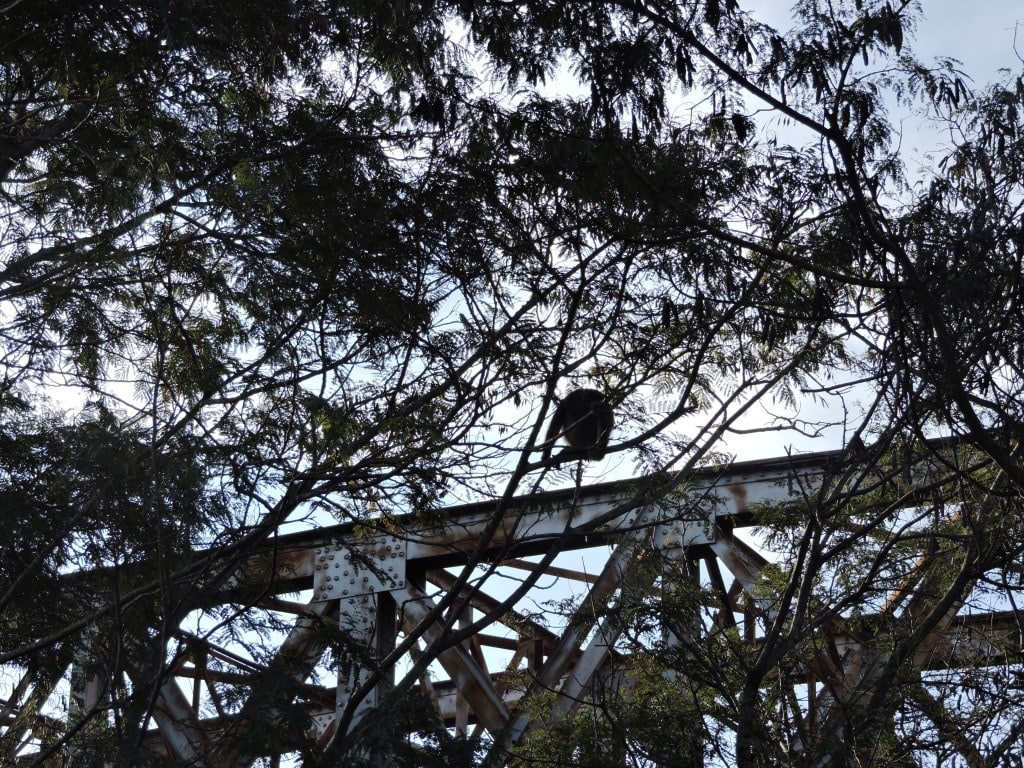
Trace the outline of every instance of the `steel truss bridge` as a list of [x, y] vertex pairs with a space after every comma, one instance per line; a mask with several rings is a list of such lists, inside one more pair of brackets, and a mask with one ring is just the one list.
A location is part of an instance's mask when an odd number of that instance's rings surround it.
[[[188, 765], [233, 768], [264, 759], [291, 764], [312, 744], [327, 745], [340, 732], [351, 732], [395, 690], [396, 677], [421, 689], [452, 733], [492, 738], [497, 765], [538, 726], [521, 702], [538, 690], [555, 696], [549, 720], [579, 706], [594, 690], [622, 679], [614, 672], [621, 627], [599, 613], [583, 613], [557, 627], [520, 608], [540, 582], [568, 587], [584, 605], [607, 605], [636, 574], [635, 562], [655, 550], [701, 580], [708, 600], [695, 632], [732, 628], [739, 639], [755, 644], [772, 607], [758, 598], [757, 585], [767, 562], [747, 536], [762, 512], [803, 500], [811, 510], [816, 493], [833, 482], [848, 459], [834, 451], [699, 469], [685, 475], [602, 484], [448, 509], [434, 525], [400, 520], [325, 528], [280, 537], [232, 567], [231, 576], [175, 629], [144, 720], [146, 750]], [[14, 677], [0, 706], [0, 764], [41, 759], [55, 765], [73, 763], [74, 738], [62, 743], [61, 736], [89, 719], [108, 722], [111, 698], [89, 657], [87, 641], [72, 667], [49, 679]], [[839, 735], [844, 694], [868, 686], [884, 665], [858, 633], [837, 620], [817, 640], [820, 651], [802, 679], [805, 716]], [[919, 670], [1023, 661], [1019, 618], [1009, 612], [961, 615], [955, 605], [917, 646], [913, 663]], [[263, 612], [281, 622], [269, 656], [256, 658], [245, 646], [212, 643], [195, 615], [215, 609], [221, 629], [239, 616]], [[933, 571], [917, 568], [893, 600], [896, 615], [911, 618], [931, 609]], [[588, 549], [586, 570], [558, 565], [554, 554]], [[237, 738], [254, 727], [280, 729], [276, 739]], [[125, 687], [138, 683], [143, 673], [124, 662]], [[278, 722], [295, 712], [303, 713], [301, 730]]]

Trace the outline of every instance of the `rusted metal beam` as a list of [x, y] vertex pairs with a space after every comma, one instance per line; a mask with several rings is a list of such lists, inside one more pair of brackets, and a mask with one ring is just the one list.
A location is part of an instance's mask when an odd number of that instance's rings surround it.
[[[542, 550], [554, 539], [562, 540], [565, 552], [606, 543], [612, 537], [655, 526], [655, 545], [669, 547], [688, 546], [698, 526], [703, 526], [701, 535], [712, 536], [715, 524], [727, 530], [749, 519], [758, 506], [772, 506], [812, 492], [842, 459], [841, 451], [824, 452], [696, 469], [685, 475], [649, 477], [599, 484], [571, 490], [539, 493], [514, 499], [503, 511], [489, 550], [505, 560]], [[363, 549], [374, 521], [362, 521], [275, 537], [271, 544], [245, 561], [224, 588], [228, 593], [267, 595], [312, 588], [317, 574], [315, 556], [326, 547], [339, 551]], [[380, 535], [405, 542], [403, 559], [407, 568], [433, 568], [465, 562], [465, 555], [473, 551], [496, 512], [493, 502], [452, 506], [439, 516], [445, 522], [426, 526], [410, 517], [392, 516], [383, 522]], [[208, 560], [213, 554], [204, 552], [196, 557]]]
[[[545, 569], [545, 573], [549, 576], [560, 578], [564, 578], [585, 583], [592, 584], [596, 582], [599, 574], [586, 572], [549, 565]], [[504, 567], [509, 567], [530, 572], [537, 570], [537, 563], [519, 559], [510, 559], [501, 561], [500, 565]]]
[[[405, 631], [420, 633], [452, 681], [423, 681], [448, 721], [464, 731], [471, 722], [488, 729], [507, 750], [518, 744], [531, 725], [525, 713], [515, 710], [525, 692], [507, 688], [507, 680], [524, 662], [536, 681], [534, 688], [559, 691], [561, 698], [555, 714], [570, 709], [605, 673], [619, 634], [614, 622], [575, 622], [560, 634], [514, 612], [477, 585], [456, 596], [447, 624], [433, 620], [436, 598], [419, 586], [428, 581], [444, 593], [454, 589], [458, 580], [443, 568], [465, 565], [487, 528], [497, 525], [484, 556], [500, 567], [532, 570], [541, 567], [522, 559], [557, 544], [563, 551], [618, 545], [599, 576], [555, 566], [545, 568], [551, 576], [591, 585], [590, 601], [607, 602], [619, 588], [636, 552], [652, 548], [688, 562], [703, 558], [722, 605], [726, 625], [743, 603], [742, 589], [753, 595], [767, 560], [733, 532], [754, 520], [757, 509], [802, 499], [810, 504], [843, 465], [843, 454], [834, 451], [702, 469], [678, 476], [645, 478], [527, 496], [500, 508], [491, 502], [449, 508], [436, 524], [425, 524], [411, 517], [389, 517], [375, 533], [369, 520], [278, 537], [261, 551], [242, 561], [226, 584], [208, 589], [197, 606], [232, 604], [295, 615], [295, 623], [269, 667], [204, 643], [202, 657], [217, 658], [239, 671], [211, 669], [201, 661], [176, 667], [157, 697], [157, 724], [175, 756], [222, 768], [239, 768], [253, 761], [236, 738], [248, 723], [266, 723], [297, 698], [315, 722], [322, 741], [328, 738], [356, 689], [363, 689], [370, 667], [333, 689], [307, 682], [316, 667], [322, 668], [328, 630], [346, 629], [336, 622], [346, 616], [365, 630], [348, 633], [376, 659], [395, 647], [394, 632], [381, 632], [367, 605], [383, 599], [398, 606]], [[928, 639], [922, 668], [995, 658], [1020, 659], [1021, 635], [1011, 616], [983, 620], [949, 614]], [[872, 666], [863, 637], [837, 625], [813, 674], [841, 699]], [[473, 609], [509, 626], [516, 638], [479, 634], [461, 643], [448, 645], [450, 623], [468, 621]], [[215, 681], [251, 687], [250, 697], [236, 714], [226, 714], [213, 689]], [[482, 645], [515, 652], [505, 672], [490, 674]], [[201, 678], [222, 717], [205, 721], [199, 718]], [[292, 683], [275, 692], [260, 689], [260, 681], [273, 671]], [[823, 723], [830, 703], [823, 695], [808, 720], [812, 724]], [[191, 700], [173, 680], [174, 676], [197, 680]], [[313, 596], [307, 605], [279, 596], [298, 590]], [[217, 563], [217, 552], [197, 553], [194, 562]], [[743, 627], [747, 641], [755, 643], [750, 612]]]
[[[298, 617], [292, 629], [281, 645], [266, 674], [281, 680], [289, 680], [296, 684], [301, 684], [309, 677], [326, 649], [324, 632], [318, 630], [322, 620], [338, 620], [338, 601], [325, 602], [319, 601], [310, 604], [306, 613]], [[260, 686], [258, 677], [248, 699], [235, 719], [237, 725], [229, 731], [233, 734], [231, 739], [216, 745], [208, 765], [235, 768], [243, 768], [252, 762], [253, 756], [248, 754], [244, 746], [244, 733], [258, 723], [274, 719], [273, 714], [291, 701], [294, 688], [279, 693], [280, 685], [274, 685], [272, 680], [266, 688]]]
[[443, 649], [438, 654], [438, 660], [455, 682], [458, 689], [470, 704], [477, 717], [489, 730], [497, 731], [507, 722], [509, 715], [508, 707], [494, 688], [490, 675], [477, 664], [465, 647], [459, 644], [444, 646], [444, 629], [438, 622], [428, 620], [435, 605], [431, 598], [413, 585], [409, 585], [393, 593], [403, 619], [403, 626], [421, 628], [424, 640], [428, 643], [441, 645]]

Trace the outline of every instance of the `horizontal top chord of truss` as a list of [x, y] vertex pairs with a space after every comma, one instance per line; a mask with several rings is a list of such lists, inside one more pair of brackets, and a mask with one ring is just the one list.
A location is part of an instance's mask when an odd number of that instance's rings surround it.
[[432, 568], [461, 563], [477, 549], [485, 532], [491, 532], [482, 559], [494, 553], [504, 559], [541, 552], [557, 538], [565, 551], [595, 546], [621, 534], [655, 528], [651, 545], [662, 549], [714, 543], [716, 527], [732, 528], [751, 524], [757, 507], [773, 507], [814, 493], [824, 476], [842, 464], [842, 451], [828, 451], [696, 469], [690, 472], [604, 483], [513, 498], [495, 521], [496, 503], [484, 502], [446, 508], [431, 517], [439, 522], [420, 522], [408, 516], [339, 525], [275, 537], [262, 554], [257, 553], [245, 563], [226, 588], [239, 589], [251, 584], [282, 591], [313, 587], [315, 600], [341, 598], [403, 587], [409, 564]]

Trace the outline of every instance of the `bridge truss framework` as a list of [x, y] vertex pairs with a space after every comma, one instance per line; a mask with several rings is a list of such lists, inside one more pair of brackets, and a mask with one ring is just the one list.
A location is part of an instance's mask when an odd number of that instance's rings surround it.
[[[256, 659], [233, 647], [213, 644], [196, 625], [178, 627], [149, 711], [147, 749], [190, 765], [232, 768], [268, 758], [272, 764], [351, 731], [395, 690], [396, 677], [415, 681], [453, 733], [493, 738], [492, 761], [496, 766], [539, 725], [520, 702], [535, 692], [554, 692], [553, 719], [573, 710], [597, 687], [613, 685], [621, 627], [605, 615], [583, 612], [556, 627], [520, 609], [539, 583], [573, 585], [582, 605], [607, 605], [636, 574], [635, 562], [647, 553], [658, 552], [703, 580], [711, 626], [735, 630], [736, 636], [753, 645], [772, 607], [759, 600], [757, 585], [768, 562], [742, 533], [757, 523], [757, 512], [812, 498], [845, 461], [841, 453], [827, 452], [703, 469], [672, 479], [673, 491], [661, 494], [665, 478], [610, 483], [517, 498], [496, 515], [494, 503], [450, 508], [436, 524], [343, 525], [279, 537], [256, 555], [241, 561], [207, 606], [221, 613], [266, 611], [285, 623], [271, 658]], [[74, 668], [46, 681], [26, 675], [12, 683], [0, 707], [1, 760], [28, 761], [39, 755], [65, 760], [74, 740], [48, 754], [48, 747], [92, 712], [107, 712], [111, 694], [90, 673], [90, 659], [80, 654]], [[1012, 611], [962, 615], [955, 605], [918, 647], [918, 668], [1024, 661], [1019, 619]], [[880, 668], [863, 639], [837, 621], [822, 634], [819, 657], [802, 680], [806, 717], [840, 728], [843, 693], [868, 684]], [[306, 716], [303, 732], [291, 743], [288, 737], [264, 740], [262, 749], [233, 735], [254, 724], [271, 724], [298, 710]], [[930, 591], [920, 578], [901, 598], [901, 616], [925, 609]], [[559, 566], [555, 554], [586, 549], [588, 569]], [[66, 721], [53, 714], [61, 679], [71, 679]], [[498, 573], [514, 575], [499, 594], [491, 589]], [[133, 669], [125, 666], [126, 685], [132, 685]]]

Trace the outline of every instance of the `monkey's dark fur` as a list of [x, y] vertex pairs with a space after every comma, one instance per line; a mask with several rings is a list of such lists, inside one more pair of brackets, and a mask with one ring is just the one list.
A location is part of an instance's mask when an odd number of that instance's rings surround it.
[[559, 458], [600, 460], [604, 457], [614, 423], [614, 413], [603, 392], [592, 389], [582, 388], [569, 393], [556, 407], [543, 443], [543, 458], [547, 460], [556, 441], [561, 437], [570, 447], [559, 454]]

